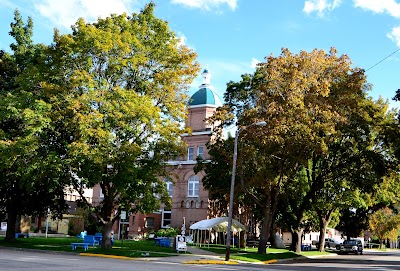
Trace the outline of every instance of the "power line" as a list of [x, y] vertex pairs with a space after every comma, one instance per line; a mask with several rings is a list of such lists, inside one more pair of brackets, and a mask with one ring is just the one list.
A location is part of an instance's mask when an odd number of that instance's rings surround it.
[[389, 55], [378, 62], [369, 68], [365, 70], [368, 71], [379, 64], [384, 61], [388, 58], [393, 55], [399, 51], [400, 51], [400, 48], [398, 49]]

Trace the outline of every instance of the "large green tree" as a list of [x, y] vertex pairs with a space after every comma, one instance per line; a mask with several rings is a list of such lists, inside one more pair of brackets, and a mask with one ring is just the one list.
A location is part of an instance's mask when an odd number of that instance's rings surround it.
[[0, 71], [1, 75], [0, 84], [0, 167], [1, 180], [0, 187], [0, 207], [8, 214], [6, 240], [14, 240], [17, 217], [21, 215], [40, 215], [46, 212], [49, 207], [53, 210], [53, 215], [57, 216], [65, 210], [64, 193], [60, 173], [56, 170], [49, 172], [49, 168], [54, 167], [53, 158], [45, 149], [49, 148], [47, 142], [43, 141], [43, 133], [49, 126], [50, 120], [48, 116], [50, 112], [50, 107], [26, 80], [35, 78], [33, 73], [27, 72], [39, 63], [47, 46], [40, 44], [34, 44], [32, 40], [33, 28], [33, 23], [30, 17], [25, 24], [18, 11], [15, 11], [14, 22], [11, 23], [11, 30], [9, 34], [16, 40], [11, 45], [12, 54], [2, 51], [0, 58]]
[[56, 31], [53, 44], [45, 63], [47, 68], [41, 72], [43, 80], [40, 84], [41, 91], [47, 94], [52, 103], [52, 122], [56, 132], [54, 136], [62, 154], [63, 165], [68, 166], [73, 188], [81, 193], [84, 203], [89, 204], [83, 196], [83, 189], [100, 185], [104, 198], [96, 207], [96, 214], [103, 227], [103, 247], [110, 247], [110, 234], [112, 226], [123, 210], [134, 212], [150, 212], [160, 208], [160, 203], [168, 204], [169, 199], [161, 176], [166, 175], [165, 161], [181, 154], [183, 144], [180, 139], [181, 129], [186, 116], [187, 97], [186, 90], [199, 70], [199, 65], [195, 62], [196, 54], [186, 46], [181, 44], [179, 38], [169, 28], [167, 22], [154, 17], [154, 3], [149, 3], [140, 13], [115, 15], [90, 24], [81, 19], [72, 27], [72, 34], [61, 35]]
[[[238, 177], [241, 181], [241, 185], [248, 196], [263, 211], [259, 253], [265, 253], [265, 246], [279, 197], [292, 186], [300, 186], [298, 182], [305, 179], [295, 177], [301, 169], [308, 175], [307, 180], [312, 181], [318, 174], [319, 157], [333, 159], [334, 155], [331, 152], [340, 138], [345, 139], [348, 134], [343, 131], [353, 124], [351, 132], [355, 133], [359, 127], [355, 124], [359, 115], [349, 116], [361, 107], [360, 102], [366, 107], [373, 106], [366, 97], [368, 86], [363, 70], [351, 67], [351, 61], [347, 55], [338, 56], [335, 48], [327, 53], [322, 50], [302, 51], [298, 54], [292, 54], [288, 49], [284, 49], [279, 57], [268, 56], [265, 62], [260, 63], [254, 75], [242, 75], [242, 81], [229, 83], [225, 97], [225, 106], [219, 110], [212, 120], [228, 126], [236, 121], [239, 127], [248, 126], [258, 121], [266, 121], [267, 125], [261, 129], [251, 128], [242, 132], [241, 136]], [[307, 189], [301, 189], [304, 201], [297, 206], [297, 226], [293, 224], [294, 230], [300, 230], [303, 224], [304, 214], [310, 206], [320, 199], [320, 206], [328, 203], [329, 193], [341, 188], [345, 181], [351, 183], [347, 175], [343, 176], [338, 172], [329, 171], [325, 177], [329, 177], [333, 182], [310, 182]], [[360, 114], [367, 114], [366, 118], [370, 117], [368, 109]], [[339, 203], [343, 199], [336, 198]], [[296, 247], [300, 250], [300, 242]], [[341, 160], [334, 160], [336, 164]], [[334, 211], [328, 211], [328, 215]]]

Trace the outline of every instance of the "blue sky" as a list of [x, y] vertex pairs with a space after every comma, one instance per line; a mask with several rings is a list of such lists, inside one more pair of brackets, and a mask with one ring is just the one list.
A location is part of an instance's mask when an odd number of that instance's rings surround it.
[[[373, 84], [373, 89], [370, 95], [376, 99], [380, 96], [389, 100], [392, 106], [400, 106], [391, 100], [396, 90], [400, 88], [400, 51], [396, 52], [400, 47], [400, 1], [393, 0], [214, 0], [153, 0], [156, 4], [156, 16], [168, 21], [172, 30], [189, 46], [198, 53], [198, 60], [204, 68], [207, 64], [213, 77], [211, 81], [221, 99], [227, 82], [240, 80], [240, 75], [244, 73], [252, 73], [257, 62], [270, 55], [279, 55], [282, 47], [288, 48], [295, 54], [301, 50], [310, 51], [316, 48], [328, 51], [332, 47], [336, 47], [340, 54], [346, 54], [353, 60], [353, 65], [366, 69], [369, 82]], [[139, 0], [0, 0], [0, 49], [8, 50], [12, 39], [8, 34], [13, 17], [13, 11], [18, 8], [25, 19], [30, 15], [34, 22], [34, 41], [49, 44], [52, 40], [53, 29], [57, 28], [63, 33], [69, 33], [71, 25], [80, 17], [84, 17], [86, 21], [93, 21], [100, 17], [107, 17], [110, 13], [137, 12], [149, 1]], [[201, 75], [193, 82], [192, 94], [202, 82]]]

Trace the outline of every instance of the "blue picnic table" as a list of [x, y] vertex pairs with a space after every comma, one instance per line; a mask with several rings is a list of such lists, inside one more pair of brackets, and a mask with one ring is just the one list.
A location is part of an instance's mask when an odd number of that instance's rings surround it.
[[161, 237], [157, 237], [155, 238], [154, 239], [154, 245], [157, 246], [157, 245], [160, 246], [161, 239], [162, 240], [164, 239]]
[[85, 251], [87, 251], [90, 244], [88, 243], [71, 243], [72, 249], [73, 250], [77, 249], [75, 248], [79, 246], [83, 247]]

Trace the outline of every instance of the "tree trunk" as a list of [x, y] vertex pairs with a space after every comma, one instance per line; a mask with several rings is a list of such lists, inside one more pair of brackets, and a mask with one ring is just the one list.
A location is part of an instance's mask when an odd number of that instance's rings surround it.
[[325, 251], [324, 247], [325, 249], [325, 243], [326, 227], [322, 226], [321, 228], [321, 220], [320, 222], [320, 233], [318, 245], [318, 249], [320, 252], [324, 252]]
[[270, 209], [269, 207], [265, 207], [264, 210], [264, 216], [261, 225], [260, 237], [258, 249], [258, 254], [266, 254], [266, 247], [270, 233], [270, 231], [272, 223], [272, 217], [273, 217], [270, 213]]
[[43, 215], [41, 214], [38, 215], [37, 231], [39, 233], [41, 233], [42, 223], [42, 221]]
[[331, 217], [332, 214], [334, 210], [330, 210], [325, 213], [317, 211], [319, 218], [319, 225], [320, 231], [319, 242], [319, 246], [318, 250], [321, 252], [324, 252], [325, 250], [325, 241], [326, 229], [330, 221]]
[[114, 204], [112, 195], [113, 192], [111, 188], [111, 184], [103, 182], [103, 185], [107, 184], [106, 186], [102, 186], [103, 191], [104, 195], [103, 203], [100, 214], [97, 215], [101, 217], [99, 217], [103, 224], [102, 233], [103, 238], [102, 239], [102, 247], [103, 249], [107, 249], [112, 247], [112, 242], [115, 240], [111, 240], [112, 238], [111, 233], [113, 224], [114, 224], [117, 218], [117, 217], [114, 216]]
[[292, 242], [290, 247], [290, 251], [294, 251], [298, 253], [301, 252], [302, 237], [303, 233], [303, 229], [299, 229], [293, 232], [292, 233]]
[[17, 223], [16, 224], [17, 216], [18, 216], [16, 210], [8, 206], [7, 209], [8, 218], [7, 221], [7, 228], [6, 232], [5, 241], [11, 241], [15, 240], [16, 227]]
[[102, 233], [102, 242], [101, 246], [103, 249], [107, 249], [112, 247], [112, 240], [111, 242], [112, 237], [111, 230], [112, 232], [113, 221], [109, 221], [108, 223], [103, 226]]
[[272, 247], [276, 248], [277, 246], [277, 240], [276, 240], [277, 238], [275, 229], [272, 227], [271, 226], [270, 233], [271, 233], [270, 236], [270, 243], [271, 247]]

